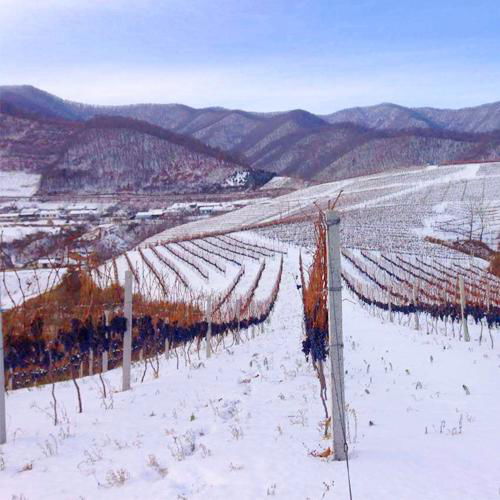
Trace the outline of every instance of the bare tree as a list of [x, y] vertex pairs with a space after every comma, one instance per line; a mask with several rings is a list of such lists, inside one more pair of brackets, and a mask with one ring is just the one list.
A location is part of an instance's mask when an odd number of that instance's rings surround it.
[[484, 237], [485, 232], [489, 226], [492, 212], [491, 208], [482, 195], [480, 198], [470, 198], [466, 205], [466, 221], [465, 226], [467, 239], [470, 241], [474, 239], [482, 242]]

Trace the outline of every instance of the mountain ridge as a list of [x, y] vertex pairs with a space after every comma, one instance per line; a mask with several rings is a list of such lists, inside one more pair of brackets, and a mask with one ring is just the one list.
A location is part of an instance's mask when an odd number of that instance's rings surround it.
[[[146, 193], [191, 192], [207, 192], [242, 187], [258, 187], [269, 180], [273, 175], [249, 167], [244, 161], [229, 153], [215, 149], [189, 136], [184, 136], [149, 123], [125, 117], [96, 116], [86, 121], [66, 120], [62, 118], [46, 117], [16, 109], [12, 103], [5, 103], [0, 100], [0, 171], [19, 170], [42, 174], [40, 194], [75, 192], [90, 193], [142, 192]], [[246, 181], [238, 186], [228, 181], [238, 175]]]
[[326, 115], [317, 115], [301, 109], [280, 112], [260, 113], [216, 107], [196, 108], [181, 104], [135, 104], [120, 106], [96, 106], [68, 101], [30, 86], [0, 88], [0, 99], [20, 108], [47, 117], [67, 119], [78, 122], [88, 121], [98, 116], [115, 116], [142, 121], [180, 135], [190, 137], [210, 147], [228, 154], [232, 161], [243, 163], [253, 168], [312, 181], [321, 182], [393, 168], [465, 160], [490, 160], [500, 157], [500, 139], [496, 133], [500, 128], [500, 102], [453, 110], [424, 107], [410, 108], [391, 103], [345, 109]]

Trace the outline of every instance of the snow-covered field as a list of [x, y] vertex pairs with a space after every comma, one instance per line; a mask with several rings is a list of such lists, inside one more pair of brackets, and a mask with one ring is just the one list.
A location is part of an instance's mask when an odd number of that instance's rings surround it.
[[60, 231], [60, 227], [50, 227], [45, 224], [34, 225], [20, 224], [2, 224], [0, 227], [0, 236], [2, 241], [6, 243], [22, 239], [31, 234], [39, 233], [39, 232], [55, 234]]
[[45, 292], [58, 284], [65, 272], [65, 268], [57, 268], [53, 269], [22, 270], [16, 271], [2, 271], [0, 274], [0, 307], [7, 309], [22, 304], [24, 300], [36, 296]]
[[[217, 217], [180, 226], [155, 237], [100, 268], [105, 282], [123, 283], [126, 269], [134, 270], [136, 291], [155, 298], [172, 289], [182, 297], [222, 296], [231, 288], [231, 300], [239, 300], [251, 291], [263, 259], [267, 264], [255, 290], [255, 300], [267, 300], [274, 284], [282, 255], [285, 264], [279, 296], [269, 322], [256, 337], [247, 331], [238, 346], [229, 335], [210, 359], [205, 359], [205, 346], [187, 362], [182, 346], [161, 362], [158, 379], [149, 368], [143, 383], [144, 364], [135, 364], [131, 391], [121, 392], [121, 368], [105, 373], [106, 397], [99, 376], [80, 378], [84, 412], [79, 414], [75, 387], [71, 381], [54, 385], [59, 423], [54, 425], [51, 386], [9, 391], [7, 399], [8, 444], [0, 446], [0, 499], [146, 498], [159, 499], [342, 499], [349, 499], [346, 464], [315, 456], [332, 444], [322, 436], [324, 415], [316, 375], [302, 353], [303, 312], [298, 281], [299, 248], [285, 241], [303, 242], [302, 259], [308, 265], [313, 234], [311, 222], [287, 224], [253, 232], [232, 233], [227, 237], [206, 236], [197, 240], [160, 244], [156, 242], [213, 231], [228, 230], [313, 212], [344, 190], [340, 203], [344, 250], [379, 281], [389, 285], [391, 274], [379, 269], [369, 259], [397, 255], [414, 264], [442, 266], [452, 278], [464, 273], [466, 289], [481, 281], [487, 262], [424, 241], [425, 235], [454, 239], [457, 231], [467, 230], [470, 199], [490, 214], [484, 236], [493, 248], [498, 242], [500, 164], [468, 165], [418, 168], [315, 186]], [[344, 289], [344, 343], [347, 428], [352, 495], [355, 500], [487, 500], [500, 498], [499, 450], [500, 390], [500, 357], [498, 331], [469, 323], [471, 343], [459, 340], [458, 327], [420, 316], [420, 331], [415, 331], [412, 314], [389, 322], [388, 314], [363, 307]], [[31, 296], [60, 279], [52, 270], [3, 274], [2, 305], [8, 308]], [[374, 287], [371, 279], [345, 257], [343, 268], [365, 287]], [[491, 277], [487, 295], [499, 293]], [[474, 220], [473, 231], [480, 230], [481, 221]], [[420, 276], [434, 276], [426, 266]], [[230, 286], [243, 270], [234, 290]]]
[[[8, 443], [0, 447], [0, 498], [52, 499], [59, 498], [257, 499], [271, 497], [286, 499], [348, 499], [346, 464], [312, 456], [331, 445], [322, 438], [321, 422], [324, 417], [316, 377], [301, 352], [302, 322], [301, 296], [295, 285], [299, 250], [290, 248], [285, 264], [281, 290], [269, 325], [254, 339], [249, 334], [243, 344], [233, 345], [230, 336], [211, 359], [193, 357], [193, 364], [187, 367], [180, 348], [181, 366], [176, 370], [176, 358], [162, 361], [159, 378], [154, 379], [150, 369], [141, 385], [143, 366], [134, 367], [132, 391], [120, 392], [120, 368], [104, 375], [108, 396], [103, 398], [99, 377], [82, 378], [83, 414], [77, 413], [76, 391], [71, 381], [55, 385], [60, 424], [52, 425], [51, 386], [13, 391], [7, 397]], [[498, 499], [500, 484], [498, 463], [500, 402], [498, 331], [493, 350], [489, 343], [478, 344], [476, 328], [471, 324], [472, 343], [466, 344], [445, 333], [430, 335], [370, 314], [347, 296], [343, 302], [348, 434], [353, 499], [375, 500], [425, 500]]]
[[29, 197], [35, 194], [39, 187], [41, 175], [24, 172], [14, 171], [2, 171], [0, 174], [0, 197]]
[[[237, 245], [267, 243], [271, 249], [277, 249], [276, 253], [269, 252], [265, 258], [251, 251], [251, 246], [246, 247], [252, 258], [241, 255], [242, 249], [233, 244], [234, 240], [211, 238], [157, 246], [127, 252], [116, 259], [116, 275], [119, 283], [123, 285], [125, 281], [125, 272], [131, 268], [139, 280], [134, 280], [134, 291], [153, 298], [160, 298], [163, 292], [162, 287], [157, 278], [152, 272], [149, 264], [154, 267], [167, 289], [182, 295], [207, 296], [211, 294], [219, 295], [228, 288], [243, 267], [243, 275], [234, 290], [233, 297], [243, 296], [249, 288], [258, 272], [262, 260], [267, 261], [261, 282], [256, 291], [256, 299], [266, 299], [274, 283], [279, 266], [282, 245], [254, 234], [250, 238], [244, 233], [236, 233], [232, 236], [239, 238]], [[113, 279], [113, 270], [109, 262], [100, 268], [107, 276]], [[205, 275], [201, 275], [183, 259], [194, 262]], [[180, 281], [173, 270], [164, 263], [170, 264], [179, 271], [185, 283]], [[218, 266], [211, 266], [190, 252], [203, 256]]]
[[[344, 247], [384, 251], [418, 252], [422, 255], [446, 256], [449, 252], [442, 247], [426, 242], [423, 236], [436, 236], [451, 239], [466, 237], [470, 219], [471, 204], [473, 207], [473, 237], [478, 239], [481, 225], [488, 229], [483, 233], [483, 239], [494, 248], [500, 241], [500, 212], [498, 208], [500, 187], [500, 162], [494, 163], [420, 167], [366, 176], [312, 186], [274, 199], [266, 203], [257, 204], [204, 221], [197, 221], [170, 229], [144, 242], [149, 243], [210, 232], [239, 230], [243, 227], [273, 222], [279, 222], [286, 218], [318, 213], [318, 205], [324, 208], [342, 192], [337, 207], [342, 216]], [[309, 226], [300, 229], [301, 240], [310, 245], [313, 241], [313, 232]], [[443, 208], [448, 216], [443, 225]], [[283, 232], [291, 230], [284, 225]]]

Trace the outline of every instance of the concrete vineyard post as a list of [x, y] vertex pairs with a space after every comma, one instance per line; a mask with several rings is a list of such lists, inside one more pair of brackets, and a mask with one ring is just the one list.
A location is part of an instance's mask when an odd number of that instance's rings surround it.
[[419, 324], [419, 317], [417, 309], [416, 311], [417, 305], [417, 297], [418, 293], [417, 288], [417, 284], [413, 284], [413, 297], [412, 301], [415, 308], [414, 316], [415, 324], [415, 330], [419, 330], [420, 329]]
[[212, 351], [211, 345], [212, 329], [212, 304], [211, 297], [208, 297], [207, 302], [207, 323], [206, 346], [206, 357], [210, 359]]
[[4, 360], [3, 336], [2, 321], [2, 315], [1, 296], [0, 292], [0, 444], [6, 443], [6, 417], [5, 394], [5, 383]]
[[125, 289], [124, 312], [126, 320], [126, 330], [123, 341], [123, 352], [122, 375], [122, 391], [130, 390], [131, 367], [132, 333], [132, 274], [130, 270], [125, 272]]
[[462, 275], [460, 275], [459, 278], [460, 301], [461, 311], [461, 315], [463, 330], [464, 339], [466, 342], [470, 342], [470, 337], [468, 327], [467, 318], [465, 314], [466, 297], [465, 294], [464, 280]]
[[344, 378], [343, 347], [342, 314], [342, 299], [340, 241], [340, 216], [335, 211], [329, 210], [326, 214], [327, 236], [327, 269], [329, 332], [329, 349], [330, 359], [332, 420], [333, 440], [333, 455], [335, 460], [347, 460], [346, 440]]

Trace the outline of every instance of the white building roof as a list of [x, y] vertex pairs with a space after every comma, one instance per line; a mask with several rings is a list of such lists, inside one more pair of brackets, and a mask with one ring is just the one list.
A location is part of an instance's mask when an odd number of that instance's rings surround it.
[[96, 213], [94, 209], [73, 209], [68, 212], [70, 216], [71, 215], [92, 215]]
[[165, 212], [164, 209], [152, 209], [148, 212], [152, 215], [155, 216], [162, 216], [164, 213]]
[[49, 214], [59, 214], [60, 212], [60, 210], [59, 209], [51, 208], [44, 208], [39, 211], [40, 215]]
[[25, 208], [21, 210], [20, 215], [23, 216], [27, 216], [34, 215], [38, 214], [39, 210], [38, 208]]

